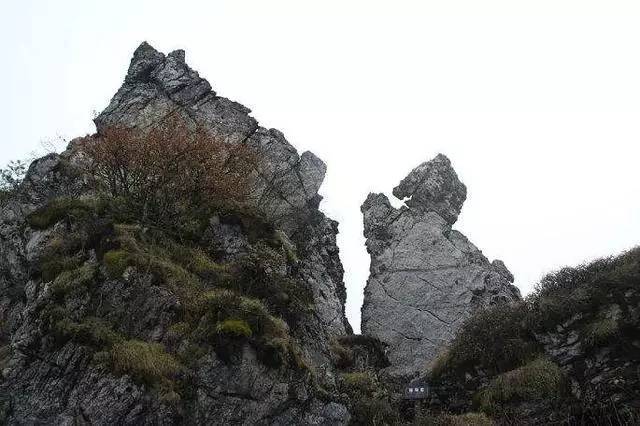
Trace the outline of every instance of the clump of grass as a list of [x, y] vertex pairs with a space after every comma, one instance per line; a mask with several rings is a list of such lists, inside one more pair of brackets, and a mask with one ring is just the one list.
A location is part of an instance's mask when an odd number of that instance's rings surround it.
[[288, 261], [296, 265], [299, 261], [296, 248], [294, 244], [282, 230], [274, 230], [274, 236], [276, 240], [282, 247], [284, 251]]
[[174, 380], [177, 375], [182, 371], [183, 367], [171, 354], [167, 353], [162, 345], [154, 343], [149, 343], [138, 340], [128, 340], [114, 344], [110, 351], [110, 358], [114, 371], [119, 374], [129, 374], [137, 381], [149, 384], [160, 383]]
[[494, 374], [511, 370], [537, 357], [541, 350], [540, 346], [531, 332], [527, 327], [526, 319], [528, 314], [527, 306], [521, 303], [509, 305], [497, 305], [478, 312], [464, 322], [451, 343], [446, 354], [440, 357], [432, 368], [430, 374], [432, 378], [445, 373], [451, 373], [462, 376], [464, 372], [479, 368]]
[[103, 257], [103, 263], [106, 269], [107, 273], [110, 278], [116, 278], [121, 277], [125, 270], [129, 265], [131, 260], [129, 254], [126, 250], [120, 249], [118, 250], [112, 250], [105, 253]]
[[333, 363], [339, 368], [343, 369], [352, 366], [354, 362], [354, 351], [347, 347], [342, 344], [336, 338], [331, 339], [329, 347]]
[[563, 372], [557, 365], [545, 358], [539, 358], [523, 366], [497, 376], [486, 388], [477, 393], [474, 399], [478, 407], [484, 412], [489, 413], [494, 412], [501, 404], [513, 401], [529, 401], [545, 399], [555, 399], [561, 395], [563, 387]]
[[461, 415], [451, 415], [446, 418], [444, 425], [449, 426], [490, 426], [495, 423], [483, 413], [466, 413]]
[[223, 335], [232, 337], [241, 338], [246, 338], [251, 337], [252, 331], [249, 325], [246, 321], [242, 320], [232, 319], [227, 319], [217, 324], [216, 328], [216, 332]]
[[288, 328], [285, 322], [278, 318], [272, 316], [266, 306], [259, 300], [241, 296], [234, 291], [222, 289], [217, 289], [202, 293], [196, 302], [198, 311], [205, 315], [209, 323], [216, 323], [230, 319], [246, 321], [255, 336], [276, 337], [283, 337], [288, 335]]
[[39, 229], [46, 229], [65, 218], [70, 216], [79, 217], [86, 217], [92, 212], [100, 208], [100, 203], [96, 200], [92, 200], [72, 198], [59, 198], [51, 200], [48, 204], [32, 213], [27, 216], [27, 222], [32, 228]]
[[602, 318], [589, 323], [584, 328], [582, 333], [583, 337], [583, 344], [587, 347], [595, 347], [607, 343], [610, 339], [618, 334], [619, 330], [619, 325], [617, 320], [613, 318]]
[[80, 322], [73, 322], [68, 318], [64, 318], [56, 322], [55, 327], [55, 331], [64, 338], [70, 338], [80, 343], [90, 345], [100, 349], [111, 346], [116, 343], [122, 341], [122, 337], [112, 329], [110, 325], [98, 318], [90, 317]]
[[424, 416], [415, 420], [413, 424], [417, 426], [490, 426], [495, 425], [493, 421], [483, 413], [466, 413], [458, 415], [447, 414], [443, 414], [435, 416]]
[[187, 322], [183, 321], [172, 324], [169, 328], [167, 332], [175, 336], [182, 337], [186, 336], [191, 330], [191, 325]]
[[96, 271], [95, 266], [90, 264], [87, 264], [72, 270], [62, 272], [53, 282], [50, 287], [51, 293], [55, 299], [60, 300], [64, 299], [65, 296], [77, 290], [86, 289], [94, 280]]
[[40, 266], [42, 280], [45, 282], [51, 282], [64, 271], [73, 270], [79, 267], [83, 261], [81, 257], [77, 256], [59, 256], [55, 257], [53, 256], [43, 261]]
[[352, 404], [351, 408], [352, 420], [350, 424], [357, 425], [392, 425], [399, 424], [398, 414], [387, 400], [367, 397], [362, 397]]
[[442, 349], [428, 365], [427, 368], [427, 372], [428, 376], [432, 379], [436, 379], [444, 375], [448, 371], [451, 360], [451, 353], [449, 347]]
[[228, 265], [220, 264], [213, 261], [202, 249], [175, 244], [172, 244], [169, 250], [172, 260], [181, 265], [187, 270], [201, 278], [209, 280], [215, 280], [228, 279], [230, 269]]
[[640, 281], [640, 246], [619, 255], [603, 258], [575, 267], [566, 267], [547, 275], [537, 284], [533, 293], [527, 297], [527, 303], [532, 314], [530, 323], [530, 327], [538, 332], [554, 330], [557, 324], [561, 324], [578, 314], [592, 313], [597, 311], [605, 302], [618, 303], [624, 303], [624, 294], [630, 289], [637, 288]]
[[352, 373], [345, 373], [340, 375], [339, 386], [342, 391], [346, 392], [350, 395], [357, 396], [371, 396], [377, 391], [379, 386], [375, 377], [370, 372], [354, 372]]

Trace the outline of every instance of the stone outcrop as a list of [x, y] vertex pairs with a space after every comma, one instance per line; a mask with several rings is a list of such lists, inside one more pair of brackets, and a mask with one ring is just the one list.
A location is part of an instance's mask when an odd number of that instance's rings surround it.
[[520, 292], [512, 285], [513, 277], [502, 262], [498, 260], [491, 262], [463, 234], [451, 228], [457, 219], [466, 196], [466, 187], [458, 178], [447, 157], [441, 155], [417, 167], [392, 191], [395, 196], [406, 200], [405, 205], [398, 209], [394, 208], [384, 194], [369, 194], [361, 209], [364, 216], [364, 231], [367, 249], [371, 256], [370, 276], [367, 283], [362, 311], [362, 332], [376, 337], [389, 346], [387, 354], [391, 363], [390, 373], [397, 376], [412, 376], [424, 370], [425, 366], [454, 335], [461, 323], [478, 309], [493, 304], [520, 300]]
[[[224, 361], [214, 352], [203, 354], [190, 371], [194, 387], [182, 405], [159, 398], [157, 391], [124, 375], [116, 375], [92, 361], [93, 350], [71, 339], [59, 347], [54, 337], [44, 331], [43, 310], [50, 305], [52, 284], [38, 274], [37, 263], [54, 238], [64, 241], [71, 233], [85, 232], [74, 221], [62, 221], [47, 229], [36, 229], [27, 222], [28, 215], [57, 197], [87, 197], [93, 193], [83, 169], [83, 138], [74, 140], [65, 152], [44, 157], [33, 162], [18, 193], [0, 208], [0, 423], [30, 424], [346, 424], [350, 418], [346, 408], [329, 397], [318, 398], [314, 381], [292, 370], [265, 367], [254, 348], [246, 344], [233, 364]], [[300, 155], [279, 131], [260, 127], [246, 107], [217, 95], [208, 83], [186, 64], [183, 50], [164, 55], [144, 42], [135, 52], [123, 84], [104, 111], [95, 119], [98, 135], [110, 127], [144, 129], [173, 114], [200, 126], [228, 144], [245, 144], [254, 149], [260, 159], [253, 172], [255, 177], [249, 205], [280, 233], [289, 250], [296, 251], [295, 269], [283, 271], [311, 290], [314, 310], [303, 323], [291, 327], [291, 332], [317, 376], [315, 380], [331, 385], [334, 371], [330, 361], [329, 340], [352, 332], [343, 312], [346, 295], [336, 241], [337, 223], [323, 215], [318, 209], [321, 198], [317, 193], [325, 175], [325, 164], [309, 151]], [[90, 316], [109, 320], [125, 336], [170, 347], [177, 344], [170, 328], [180, 307], [174, 293], [154, 284], [144, 271], [127, 273], [120, 279], [96, 279], [89, 292], [63, 299], [75, 322]], [[222, 250], [221, 259], [238, 257], [254, 249], [241, 224], [222, 222], [213, 217], [207, 232]], [[97, 268], [96, 251], [88, 252], [86, 265]]]

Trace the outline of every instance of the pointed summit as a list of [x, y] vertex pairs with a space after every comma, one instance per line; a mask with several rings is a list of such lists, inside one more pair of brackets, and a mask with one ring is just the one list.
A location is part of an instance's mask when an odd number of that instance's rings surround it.
[[393, 190], [393, 195], [402, 200], [408, 198], [405, 204], [412, 209], [425, 212], [432, 211], [437, 213], [451, 225], [456, 222], [466, 197], [467, 190], [465, 185], [460, 181], [448, 158], [442, 154], [438, 154], [434, 159], [423, 163], [411, 171]]

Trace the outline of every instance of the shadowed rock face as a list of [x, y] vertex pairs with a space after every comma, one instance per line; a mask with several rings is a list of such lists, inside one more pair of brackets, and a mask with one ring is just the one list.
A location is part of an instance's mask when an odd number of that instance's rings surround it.
[[518, 289], [512, 285], [513, 277], [502, 262], [497, 260], [492, 263], [461, 233], [451, 228], [457, 219], [466, 196], [466, 187], [458, 178], [447, 157], [441, 154], [415, 168], [392, 192], [399, 198], [409, 198], [401, 208], [395, 209], [384, 194], [369, 194], [361, 208], [364, 218], [364, 232], [367, 249], [371, 256], [370, 276], [367, 283], [362, 311], [362, 332], [374, 336], [389, 345], [388, 354], [391, 365], [389, 372], [394, 375], [411, 376], [424, 369], [425, 365], [436, 355], [440, 347], [451, 340], [461, 323], [479, 308], [493, 304], [513, 301], [521, 298]]
[[[26, 216], [58, 196], [81, 197], [92, 193], [83, 176], [82, 139], [76, 139], [63, 154], [52, 154], [33, 162], [16, 198], [0, 207], [0, 423], [21, 424], [346, 424], [350, 416], [342, 404], [317, 398], [311, 383], [290, 370], [269, 368], [259, 361], [255, 350], [246, 344], [236, 363], [225, 363], [212, 352], [205, 354], [192, 369], [195, 387], [182, 410], [160, 399], [154, 390], [135, 382], [127, 375], [115, 375], [92, 362], [93, 351], [72, 340], [58, 348], [42, 328], [41, 311], [51, 298], [51, 284], [32, 271], [52, 236], [68, 232], [62, 221], [43, 231], [29, 226]], [[145, 128], [172, 114], [199, 125], [227, 143], [253, 146], [260, 160], [254, 171], [255, 182], [250, 203], [290, 240], [297, 252], [296, 279], [312, 291], [314, 311], [304, 323], [291, 330], [309, 363], [321, 374], [320, 380], [332, 380], [332, 368], [329, 361], [329, 339], [352, 332], [344, 314], [345, 290], [336, 241], [337, 223], [325, 217], [317, 208], [321, 198], [317, 193], [325, 175], [325, 164], [309, 151], [299, 155], [278, 130], [261, 128], [246, 107], [216, 95], [211, 86], [186, 64], [183, 50], [164, 55], [144, 42], [135, 52], [123, 85], [95, 121], [99, 133], [110, 126]], [[96, 278], [91, 294], [64, 299], [79, 320], [88, 315], [113, 319], [116, 328], [128, 337], [171, 346], [169, 325], [176, 322], [177, 300], [171, 292], [151, 284], [143, 272], [112, 280]], [[218, 241], [230, 258], [247, 249], [248, 239], [239, 225], [212, 222], [209, 231]], [[86, 262], [96, 264], [96, 255], [93, 251]]]

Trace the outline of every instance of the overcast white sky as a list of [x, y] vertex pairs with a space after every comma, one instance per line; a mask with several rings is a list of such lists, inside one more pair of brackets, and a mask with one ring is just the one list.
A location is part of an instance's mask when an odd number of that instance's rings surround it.
[[92, 112], [102, 110], [121, 83], [133, 51], [143, 39], [164, 52], [184, 47], [189, 64], [207, 78], [218, 93], [247, 105], [263, 126], [279, 128], [299, 151], [312, 150], [328, 164], [322, 209], [341, 223], [339, 241], [348, 292], [347, 312], [353, 327], [359, 329], [362, 292], [368, 273], [369, 259], [365, 250], [359, 207], [369, 191], [389, 192], [415, 166], [441, 152], [449, 156], [470, 193], [457, 226], [491, 259], [502, 258], [516, 277], [516, 283], [525, 294], [543, 274], [555, 268], [627, 249], [640, 242], [640, 29], [640, 1], [541, 0], [531, 1], [346, 1], [246, 1], [0, 1], [0, 36], [2, 97], [0, 101], [0, 165], [37, 149], [40, 141], [61, 136], [69, 138], [93, 132]]

